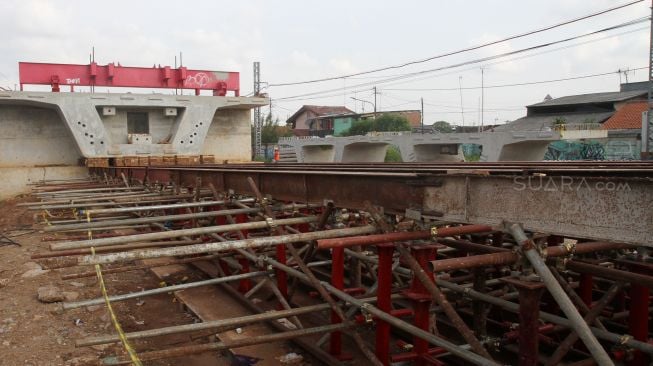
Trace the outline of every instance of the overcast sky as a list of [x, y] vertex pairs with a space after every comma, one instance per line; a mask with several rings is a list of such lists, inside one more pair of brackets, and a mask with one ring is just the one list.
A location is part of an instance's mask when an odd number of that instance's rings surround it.
[[[344, 75], [425, 58], [514, 35], [599, 11], [628, 1], [587, 0], [401, 1], [263, 1], [89, 1], [5, 0], [0, 3], [0, 21], [4, 35], [0, 47], [0, 86], [13, 88], [18, 81], [18, 62], [87, 63], [91, 47], [95, 46], [97, 63], [119, 62], [124, 66], [174, 65], [174, 55], [183, 51], [184, 65], [190, 68], [241, 72], [242, 95], [252, 92], [252, 62], [261, 61], [261, 80], [274, 84]], [[462, 125], [460, 88], [475, 88], [481, 86], [481, 66], [484, 72], [484, 116], [486, 124], [519, 118], [525, 114], [525, 105], [539, 102], [548, 94], [554, 97], [575, 94], [617, 90], [627, 77], [616, 70], [626, 70], [629, 81], [646, 80], [647, 70], [633, 70], [648, 66], [649, 23], [645, 22], [534, 51], [389, 82], [381, 82], [391, 76], [440, 68], [583, 34], [650, 15], [649, 2], [645, 1], [629, 7], [549, 31], [454, 56], [442, 58], [409, 67], [328, 82], [265, 89], [273, 100], [273, 114], [283, 121], [303, 104], [344, 105], [359, 112], [372, 110], [372, 104], [354, 101], [352, 97], [373, 102], [372, 86], [377, 85], [377, 106], [379, 110], [420, 109], [420, 98], [424, 98], [425, 124], [441, 120]], [[481, 88], [462, 90], [465, 125], [478, 124]], [[611, 72], [607, 75], [561, 82], [496, 88], [490, 86], [567, 78]], [[315, 99], [281, 99], [304, 94], [329, 90]]]

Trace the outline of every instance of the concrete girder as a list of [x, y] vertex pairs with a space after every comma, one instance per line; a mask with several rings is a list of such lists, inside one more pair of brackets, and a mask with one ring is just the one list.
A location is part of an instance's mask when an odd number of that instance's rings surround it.
[[393, 145], [399, 147], [403, 162], [456, 161], [464, 160], [461, 149], [461, 144], [478, 144], [483, 146], [481, 161], [531, 160], [532, 161], [543, 160], [547, 145], [551, 142], [561, 139], [560, 133], [549, 131], [527, 131], [523, 132], [494, 132], [472, 133], [430, 134], [390, 133], [381, 133], [369, 136], [334, 137], [322, 138], [281, 138], [278, 144], [294, 147], [298, 162], [306, 162], [304, 152], [308, 146], [331, 146], [335, 152], [334, 160], [330, 160], [332, 156], [322, 156], [323, 160], [317, 160], [320, 156], [310, 155], [310, 162], [383, 162], [384, 158], [375, 147]]

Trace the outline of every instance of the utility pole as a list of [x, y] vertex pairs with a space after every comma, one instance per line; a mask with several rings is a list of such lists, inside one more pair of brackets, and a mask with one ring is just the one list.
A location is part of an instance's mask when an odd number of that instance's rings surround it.
[[463, 102], [462, 83], [462, 76], [459, 76], [459, 92], [460, 96], [461, 110], [462, 124], [463, 128], [462, 132], [466, 132], [464, 130], [465, 123], [464, 108]]
[[424, 134], [424, 106], [423, 97], [420, 98], [421, 102], [421, 134]]
[[484, 69], [485, 68], [481, 67], [481, 94], [481, 116], [480, 120], [481, 124], [479, 130], [481, 133], [484, 125]]
[[[262, 146], [261, 142], [262, 128], [262, 124], [261, 111], [260, 107], [254, 108], [254, 120], [255, 140], [255, 144], [254, 148], [255, 156], [263, 156]], [[253, 67], [254, 79], [254, 96], [258, 96], [260, 93], [261, 82], [260, 81], [260, 62], [254, 62]]]
[[[642, 126], [641, 141], [642, 149], [641, 156], [642, 160], [653, 160], [653, 17], [651, 20], [650, 39], [648, 60], [649, 58], [649, 73], [648, 96], [648, 112], [646, 117], [646, 121], [643, 121]], [[651, 13], [653, 16], [653, 2], [652, 0]]]
[[376, 120], [377, 114], [377, 90], [376, 86], [373, 87], [374, 99], [374, 117]]

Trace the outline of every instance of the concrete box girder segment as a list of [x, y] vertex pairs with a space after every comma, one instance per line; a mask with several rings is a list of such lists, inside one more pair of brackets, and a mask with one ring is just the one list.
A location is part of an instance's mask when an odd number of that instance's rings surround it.
[[[160, 155], [168, 153], [187, 155], [200, 155], [209, 129], [217, 110], [243, 109], [247, 110], [267, 104], [269, 99], [254, 97], [179, 96], [175, 95], [141, 94], [79, 93], [17, 92], [2, 92], [0, 96], [0, 104], [13, 104], [30, 105], [55, 109], [69, 129], [82, 155], [87, 158], [142, 154], [156, 154]], [[169, 141], [161, 144], [141, 145], [122, 144], [117, 141], [113, 141], [102, 118], [104, 107], [112, 107], [118, 110], [161, 109], [161, 116], [166, 108], [176, 108], [177, 116], [165, 117], [174, 119]]]
[[[461, 144], [478, 144], [483, 146], [481, 161], [523, 160], [543, 160], [547, 145], [551, 142], [562, 139], [560, 133], [553, 131], [527, 131], [521, 132], [450, 133], [445, 134], [380, 133], [372, 136], [333, 137], [321, 138], [280, 138], [279, 144], [294, 147], [298, 162], [383, 162], [387, 146], [392, 145], [399, 147], [403, 162], [450, 161], [462, 161], [463, 157], [461, 149]], [[304, 160], [304, 153], [309, 146], [332, 146], [335, 153], [334, 160], [316, 160], [319, 156], [308, 155], [309, 160]], [[522, 157], [519, 159], [510, 158], [516, 154]]]

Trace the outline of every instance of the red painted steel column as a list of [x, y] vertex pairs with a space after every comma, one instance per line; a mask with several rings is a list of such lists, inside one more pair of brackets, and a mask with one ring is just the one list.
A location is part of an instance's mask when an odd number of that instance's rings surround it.
[[591, 309], [592, 303], [592, 296], [593, 280], [593, 276], [588, 274], [580, 274], [578, 293], [580, 297], [587, 306]]
[[[415, 314], [414, 319], [414, 325], [419, 328], [428, 332], [430, 331], [430, 309], [432, 298], [430, 294], [419, 280], [414, 276], [411, 283], [410, 294], [408, 297], [412, 299], [413, 306]], [[434, 279], [432, 270], [431, 272], [428, 266], [429, 258], [434, 258], [435, 253], [435, 249], [429, 246], [417, 247], [412, 247], [412, 253], [414, 257], [432, 280]], [[429, 352], [429, 342], [418, 337], [413, 337], [413, 352], [418, 356], [415, 360], [415, 365], [421, 366], [426, 364], [425, 358]]]
[[[331, 284], [336, 288], [340, 290], [344, 290], [344, 248], [334, 248], [332, 251], [332, 263]], [[342, 333], [338, 331], [331, 332], [330, 341], [330, 353], [335, 356], [338, 357], [342, 356]], [[336, 313], [332, 311], [331, 316], [331, 320], [332, 324], [340, 323], [342, 320]]]
[[[636, 284], [632, 284], [630, 291], [629, 317], [628, 321], [630, 334], [637, 340], [645, 342], [648, 342], [649, 322], [648, 320], [649, 316], [649, 300], [650, 292], [649, 288]], [[629, 366], [644, 366], [649, 364], [649, 357], [640, 351], [634, 351], [633, 360], [628, 363]]]
[[541, 282], [525, 281], [511, 278], [507, 278], [502, 281], [515, 285], [519, 293], [519, 321], [520, 319], [518, 340], [519, 348], [519, 366], [538, 366], [539, 338], [539, 309], [540, 299], [545, 285]]
[[[250, 279], [243, 279], [239, 281], [239, 284], [238, 289], [241, 293], [245, 293], [252, 289], [252, 283]], [[250, 263], [248, 259], [244, 257], [239, 256], [238, 261], [242, 268], [240, 272], [242, 274], [250, 272]]]
[[[392, 309], [391, 304], [392, 283], [393, 279], [392, 274], [392, 269], [394, 245], [390, 244], [382, 244], [377, 246], [378, 254], [378, 260], [377, 279], [378, 283], [377, 296], [377, 307], [385, 312], [390, 313]], [[376, 330], [376, 355], [382, 363], [386, 366], [390, 364], [390, 339], [391, 325], [384, 321], [378, 319]]]
[[[289, 297], [288, 296], [288, 291], [287, 274], [285, 271], [277, 269], [275, 271], [277, 279], [277, 286], [280, 291], [285, 298]], [[281, 245], [277, 245], [275, 249], [276, 253], [276, 260], [280, 263], [285, 265], [287, 262], [286, 248], [284, 243]]]

